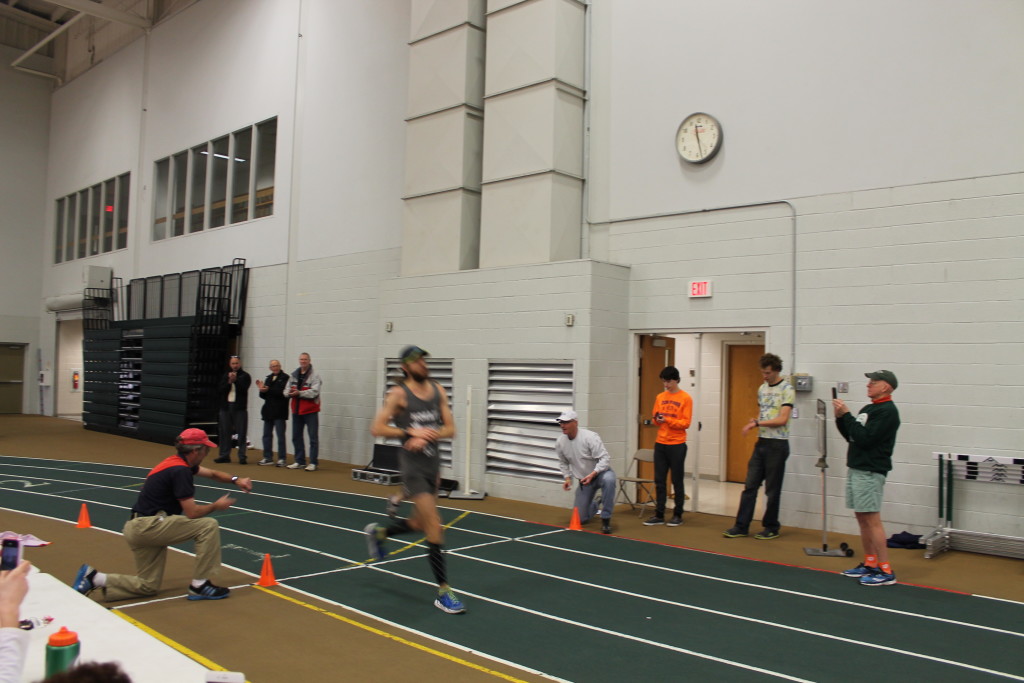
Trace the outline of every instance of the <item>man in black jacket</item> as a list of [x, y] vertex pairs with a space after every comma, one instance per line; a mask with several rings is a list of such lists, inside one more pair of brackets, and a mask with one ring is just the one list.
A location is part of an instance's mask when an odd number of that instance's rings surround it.
[[260, 398], [265, 400], [260, 413], [264, 423], [263, 434], [263, 458], [257, 465], [274, 465], [273, 442], [274, 433], [276, 432], [278, 445], [277, 467], [285, 467], [287, 463], [286, 434], [286, 425], [289, 399], [284, 395], [289, 379], [288, 375], [282, 372], [282, 366], [278, 360], [271, 360], [269, 365], [270, 373], [265, 380], [256, 380]]
[[247, 428], [248, 416], [247, 412], [248, 390], [251, 384], [251, 376], [242, 369], [242, 365], [238, 356], [231, 356], [229, 360], [229, 369], [221, 378], [218, 384], [218, 395], [220, 399], [219, 429], [218, 438], [220, 456], [213, 461], [217, 463], [227, 463], [231, 461], [232, 435], [236, 435], [238, 443], [238, 462], [242, 465], [247, 463], [246, 453], [247, 445]]

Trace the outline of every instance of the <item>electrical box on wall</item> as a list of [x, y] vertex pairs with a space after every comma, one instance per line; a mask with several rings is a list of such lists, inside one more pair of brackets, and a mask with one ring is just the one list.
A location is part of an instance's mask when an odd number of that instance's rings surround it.
[[803, 373], [795, 373], [792, 377], [794, 390], [798, 392], [808, 392], [813, 390], [813, 377]]
[[84, 284], [86, 288], [97, 289], [110, 289], [112, 278], [112, 268], [108, 267], [90, 265], [85, 267], [84, 278]]

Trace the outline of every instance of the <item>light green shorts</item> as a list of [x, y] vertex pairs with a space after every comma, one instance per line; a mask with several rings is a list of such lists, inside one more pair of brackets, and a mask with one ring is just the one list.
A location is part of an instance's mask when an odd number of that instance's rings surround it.
[[880, 512], [881, 508], [883, 490], [886, 479], [886, 475], [878, 473], [849, 468], [846, 484], [846, 506], [857, 512]]

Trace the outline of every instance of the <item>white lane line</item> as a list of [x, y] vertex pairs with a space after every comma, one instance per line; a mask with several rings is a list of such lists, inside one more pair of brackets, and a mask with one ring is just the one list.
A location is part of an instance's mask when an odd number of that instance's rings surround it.
[[[458, 642], [441, 638], [434, 634], [419, 630], [328, 598], [287, 584], [287, 589], [316, 600], [343, 608], [351, 612], [385, 625], [402, 630], [462, 652], [475, 655], [524, 672], [559, 683], [572, 683], [572, 682], [512, 661], [504, 659], [474, 648], [470, 648]], [[187, 594], [181, 594], [149, 600], [112, 606], [111, 609], [122, 610], [137, 606], [173, 600], [181, 600]], [[65, 523], [71, 522], [61, 518], [9, 508], [0, 507], [0, 509]], [[326, 574], [355, 569], [363, 569], [369, 567], [380, 570], [378, 565], [358, 563], [335, 570], [321, 573]], [[390, 564], [423, 558], [424, 554], [407, 556], [384, 561], [376, 564]], [[396, 572], [387, 572], [393, 575], [408, 580], [433, 586], [431, 582], [405, 576]], [[221, 565], [250, 576], [259, 576], [256, 573], [227, 564]], [[115, 535], [124, 536], [119, 532], [99, 527], [92, 528]], [[171, 547], [169, 549], [191, 557], [195, 555], [179, 548]], [[242, 584], [231, 589], [250, 587], [252, 584]], [[295, 545], [274, 539], [269, 540], [286, 545]], [[303, 577], [292, 577], [283, 581]], [[327, 554], [315, 550], [319, 554]]]
[[453, 550], [452, 554], [483, 563], [599, 590], [657, 603], [760, 625], [853, 645], [931, 661], [946, 665], [964, 668], [988, 674], [1024, 681], [1023, 677], [952, 660], [836, 635], [822, 633], [806, 629], [761, 619], [689, 604], [584, 581], [572, 578], [462, 554]]
[[[377, 512], [360, 508], [316, 501], [312, 501], [254, 491], [251, 495], [257, 495], [262, 499], [269, 499], [340, 510], [344, 510], [379, 516]], [[241, 510], [291, 519], [297, 521], [305, 521], [301, 514], [284, 515], [235, 505], [230, 509]], [[125, 486], [112, 486], [101, 484], [89, 484], [86, 488], [70, 489], [53, 493], [61, 494], [94, 489], [109, 489], [121, 491], [127, 490]], [[510, 537], [461, 527], [452, 527], [461, 532], [486, 537], [510, 540]], [[196, 491], [205, 490], [217, 492], [218, 496], [224, 492], [224, 488], [210, 485], [200, 481], [195, 482]], [[32, 479], [76, 485], [80, 485], [84, 482], [38, 476], [33, 476]], [[113, 476], [129, 478], [141, 485], [140, 477], [125, 475], [111, 475], [104, 473], [87, 473], [96, 476]], [[82, 470], [56, 468], [40, 468], [38, 469], [57, 470], [81, 474]], [[310, 490], [347, 495], [361, 495], [310, 488]], [[465, 512], [452, 508], [443, 508], [453, 511]], [[10, 490], [25, 491], [21, 488], [14, 488]], [[257, 482], [261, 483], [276, 483], [274, 482]], [[475, 515], [481, 513], [471, 512]]]
[[[806, 593], [798, 591], [756, 584], [714, 576], [659, 566], [603, 555], [549, 545], [541, 543], [533, 543], [538, 546], [562, 552], [567, 552], [604, 559], [609, 561], [635, 565], [698, 578], [783, 593], [829, 602], [921, 619], [933, 621], [982, 630], [1018, 637], [1024, 637], [1024, 633], [1017, 632], [999, 628], [928, 615], [904, 612], [896, 609], [864, 604], [836, 598]], [[261, 494], [262, 496], [276, 499], [322, 506], [339, 509], [353, 510], [359, 512], [370, 512], [362, 509], [324, 503], [305, 501], [282, 496], [275, 496], [267, 494]], [[512, 540], [519, 540], [525, 543], [532, 543], [526, 539], [564, 532], [566, 529], [558, 528]], [[232, 506], [237, 509], [295, 520], [294, 516], [249, 509], [238, 506]], [[362, 530], [334, 526], [307, 520], [300, 520], [313, 524], [317, 524], [350, 532], [362, 534]], [[507, 537], [459, 528], [460, 531], [469, 532], [501, 539], [506, 539]], [[474, 515], [481, 514], [507, 520], [524, 522], [521, 520], [482, 513], [473, 512]], [[331, 492], [351, 496], [377, 498], [364, 494], [351, 494], [347, 492]], [[283, 484], [283, 486], [293, 486], [322, 492], [326, 490], [289, 484]], [[1021, 604], [1014, 601], [996, 598], [986, 598], [1014, 604]], [[123, 487], [109, 487], [101, 485], [95, 485], [99, 488], [108, 488], [123, 490]], [[219, 491], [224, 489], [200, 485], [196, 488], [208, 488]], [[315, 554], [325, 554], [312, 549], [303, 548]], [[79, 473], [83, 471], [76, 469], [68, 469], [65, 471]], [[25, 491], [27, 493], [46, 495], [41, 492]], [[55, 480], [64, 483], [82, 483], [60, 480]], [[239, 533], [246, 533], [228, 527], [224, 527]], [[36, 466], [40, 469], [59, 469]], [[130, 467], [132, 466], [110, 465], [114, 467]], [[261, 537], [271, 541], [278, 542], [273, 539]], [[977, 594], [975, 597], [986, 597]], [[78, 462], [76, 461], [62, 461], [66, 462]], [[137, 470], [142, 468], [132, 467]], [[0, 456], [2, 458], [12, 456]], [[108, 505], [104, 503], [97, 504]]]
[[[526, 666], [521, 663], [508, 660], [489, 654], [481, 650], [469, 648], [462, 644], [457, 642], [441, 638], [434, 634], [416, 629], [404, 624], [383, 618], [380, 616], [308, 591], [288, 586], [290, 590], [316, 600], [343, 608], [348, 611], [390, 626], [448, 646], [460, 651], [477, 655], [522, 671], [560, 683], [573, 683], [568, 680], [560, 678]], [[436, 584], [430, 581], [406, 576], [393, 572], [386, 572], [395, 576], [436, 588]], [[365, 565], [372, 568], [374, 565]], [[471, 594], [459, 591], [467, 595]]]
[[1016, 637], [1024, 637], [1024, 633], [978, 624], [929, 615], [905, 612], [897, 609], [865, 604], [847, 600], [788, 589], [730, 579], [621, 558], [572, 549], [559, 547], [523, 539], [522, 542], [556, 551], [572, 553], [606, 560], [612, 562], [637, 566], [655, 570], [757, 589], [793, 595], [806, 598], [894, 614], [902, 616], [927, 620], [983, 630]]
[[[719, 657], [712, 655], [600, 627], [532, 609], [461, 589], [458, 590], [460, 594], [542, 618], [575, 627], [625, 639], [658, 648], [688, 655], [726, 665], [800, 683], [814, 683], [813, 681]], [[432, 586], [432, 582], [414, 577], [410, 577], [376, 566], [378, 571]]]
[[[16, 456], [0, 455], [0, 464], [15, 467], [42, 469], [56, 469], [69, 472], [108, 476], [131, 477], [144, 480], [146, 474], [152, 467], [144, 467], [107, 463], [100, 463], [55, 459], [39, 459]], [[256, 480], [262, 484], [313, 491], [341, 496], [350, 496], [358, 498], [364, 498], [375, 501], [380, 501], [386, 497], [360, 493], [319, 488], [313, 486], [265, 480]], [[4, 462], [9, 459], [15, 459], [38, 463], [47, 463], [51, 462], [81, 465], [92, 465], [115, 468], [134, 470], [134, 474], [124, 475], [112, 474], [105, 471], [92, 471], [80, 468], [53, 468], [38, 464], [21, 464]], [[535, 524], [531, 521], [480, 511], [472, 511], [474, 515], [489, 517], [502, 520]], [[467, 511], [463, 509], [438, 505], [438, 509], [460, 512]], [[296, 500], [300, 503], [330, 505], [298, 499], [282, 498], [286, 500]], [[331, 506], [365, 512], [369, 511], [359, 508], [345, 508], [341, 506]]]

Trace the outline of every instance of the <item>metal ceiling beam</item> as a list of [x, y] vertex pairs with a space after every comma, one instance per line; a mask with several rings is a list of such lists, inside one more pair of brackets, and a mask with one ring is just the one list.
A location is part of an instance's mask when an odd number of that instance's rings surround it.
[[70, 28], [87, 14], [79, 13], [53, 31], [24, 53], [11, 63], [11, 67], [18, 68], [21, 63], [48, 43]]
[[0, 16], [7, 17], [16, 22], [47, 32], [55, 30], [59, 25], [53, 22], [50, 22], [34, 14], [21, 10], [15, 8], [6, 4], [0, 4]]
[[152, 28], [152, 20], [132, 14], [89, 0], [54, 0], [56, 4], [87, 14], [108, 20], [133, 26], [143, 29]]

